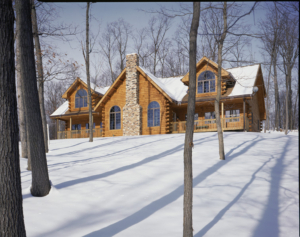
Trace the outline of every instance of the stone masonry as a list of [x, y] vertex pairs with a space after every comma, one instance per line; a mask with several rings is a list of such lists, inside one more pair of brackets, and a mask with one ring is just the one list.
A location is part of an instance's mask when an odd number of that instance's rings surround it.
[[123, 109], [123, 136], [128, 136], [141, 135], [142, 115], [142, 108], [139, 104], [139, 76], [136, 67], [138, 64], [139, 59], [137, 54], [130, 54], [126, 56], [126, 103]]

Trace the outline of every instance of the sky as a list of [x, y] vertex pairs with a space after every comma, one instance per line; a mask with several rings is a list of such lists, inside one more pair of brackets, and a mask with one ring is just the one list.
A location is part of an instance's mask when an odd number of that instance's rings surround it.
[[[180, 3], [178, 2], [98, 2], [91, 5], [91, 13], [93, 17], [90, 24], [91, 30], [93, 32], [97, 32], [100, 24], [100, 35], [105, 30], [106, 24], [119, 19], [122, 18], [134, 27], [132, 29], [140, 29], [147, 26], [150, 18], [156, 14], [151, 13], [147, 13], [141, 10], [156, 10], [163, 6], [169, 9], [172, 8], [178, 8]], [[85, 29], [85, 25], [86, 3], [78, 3], [80, 2], [68, 3], [55, 3], [59, 10], [60, 15], [54, 23], [65, 22], [63, 23], [77, 25], [83, 32]], [[72, 58], [84, 66], [84, 61], [78, 40], [74, 37], [72, 37], [73, 40], [67, 43], [56, 40], [51, 42], [55, 44], [61, 53], [65, 54], [66, 52], [68, 58]], [[250, 15], [245, 18], [246, 22], [252, 25], [252, 28], [257, 27], [259, 19], [264, 16], [264, 11], [258, 9], [255, 13]], [[261, 61], [258, 44], [257, 40], [252, 40], [252, 49], [255, 59]], [[168, 36], [170, 38], [174, 37], [176, 26], [180, 20], [179, 18], [175, 18], [169, 31]], [[131, 47], [133, 43], [129, 41], [128, 54], [134, 53], [134, 49]], [[92, 60], [96, 60], [97, 56], [97, 53], [91, 55]], [[254, 4], [250, 1], [249, 5], [249, 9]], [[192, 7], [192, 3], [188, 4]], [[77, 38], [81, 38], [78, 35]]]

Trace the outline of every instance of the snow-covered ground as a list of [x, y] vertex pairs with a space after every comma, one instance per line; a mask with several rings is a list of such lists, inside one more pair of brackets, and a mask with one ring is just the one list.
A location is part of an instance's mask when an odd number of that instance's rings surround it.
[[[26, 159], [21, 158], [23, 202], [26, 229], [28, 237], [37, 236], [73, 237], [80, 236], [106, 237], [111, 236], [134, 237], [182, 237], [183, 215], [183, 150], [184, 134], [169, 134], [164, 135], [100, 138], [95, 138], [93, 143], [89, 143], [87, 138], [83, 139], [55, 140], [50, 142], [50, 152], [47, 156], [48, 160], [49, 174], [53, 186], [49, 195], [42, 198], [31, 197], [30, 192], [31, 174], [26, 169]], [[290, 237], [299, 236], [299, 214], [298, 161], [299, 156], [298, 133], [292, 131], [286, 136], [282, 133], [256, 133], [224, 132], [226, 160], [221, 162], [218, 157], [218, 146], [217, 133], [196, 133], [194, 137], [193, 162], [194, 191], [193, 208], [193, 220], [194, 236], [251, 237]]]

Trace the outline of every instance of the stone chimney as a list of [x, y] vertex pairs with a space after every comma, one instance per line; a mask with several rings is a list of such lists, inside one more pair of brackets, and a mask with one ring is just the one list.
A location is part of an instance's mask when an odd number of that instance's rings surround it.
[[138, 55], [134, 53], [135, 54], [130, 54], [126, 55], [126, 103], [123, 109], [123, 136], [128, 136], [141, 135], [141, 129], [142, 109], [139, 104], [139, 76], [136, 68], [139, 64], [139, 60]]

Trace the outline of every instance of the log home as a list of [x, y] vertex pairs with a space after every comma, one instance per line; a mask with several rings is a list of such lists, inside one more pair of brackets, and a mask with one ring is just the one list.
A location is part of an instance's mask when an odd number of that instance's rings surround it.
[[[128, 54], [126, 58], [126, 67], [110, 87], [102, 88], [92, 85], [92, 99], [94, 130], [94, 136], [98, 137], [160, 134], [185, 132], [187, 111], [189, 78], [189, 73], [183, 76], [167, 78], [157, 78], [144, 68], [139, 66], [137, 54]], [[266, 95], [262, 71], [259, 63], [254, 65], [227, 69], [221, 68], [221, 75], [222, 93], [220, 103], [221, 123], [223, 131], [246, 131], [259, 132], [262, 128], [262, 122], [266, 117], [264, 99]], [[217, 131], [214, 108], [214, 103], [217, 92], [216, 91], [218, 65], [204, 56], [197, 64], [196, 102], [194, 128], [195, 132]], [[63, 97], [68, 100], [56, 110], [50, 117], [57, 120], [62, 120], [66, 122], [65, 131], [58, 131], [58, 138], [69, 138], [88, 137], [88, 131], [87, 85], [84, 80], [77, 78], [64, 94]]]

